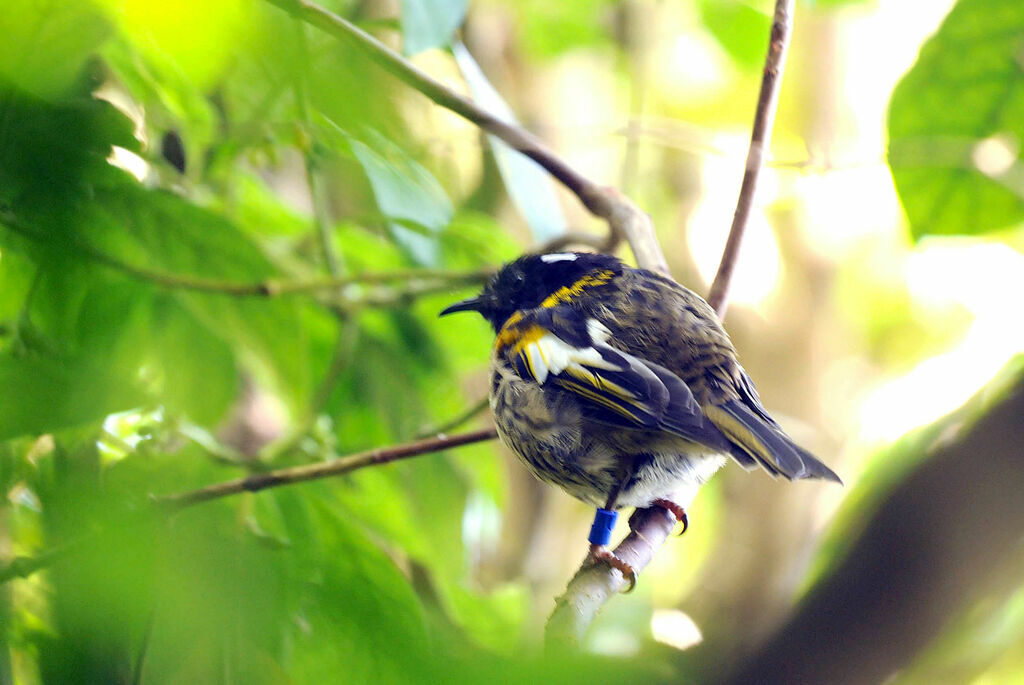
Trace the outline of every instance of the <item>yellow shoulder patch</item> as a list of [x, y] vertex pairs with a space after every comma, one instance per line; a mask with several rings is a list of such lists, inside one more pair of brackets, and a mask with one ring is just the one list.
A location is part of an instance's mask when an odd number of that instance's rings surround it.
[[589, 273], [570, 285], [560, 288], [543, 300], [540, 306], [547, 308], [554, 307], [560, 304], [569, 302], [583, 293], [585, 289], [606, 284], [614, 277], [615, 272], [611, 270], [600, 270]]

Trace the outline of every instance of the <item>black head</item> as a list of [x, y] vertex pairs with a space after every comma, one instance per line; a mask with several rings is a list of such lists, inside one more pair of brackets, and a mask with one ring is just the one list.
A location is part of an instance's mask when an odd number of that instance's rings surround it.
[[441, 316], [460, 311], [476, 311], [489, 321], [497, 333], [515, 310], [537, 308], [547, 297], [562, 287], [572, 285], [588, 273], [599, 270], [612, 270], [618, 274], [624, 266], [617, 258], [602, 254], [567, 252], [541, 255], [527, 255], [507, 264], [491, 279], [478, 296], [452, 305], [441, 312]]

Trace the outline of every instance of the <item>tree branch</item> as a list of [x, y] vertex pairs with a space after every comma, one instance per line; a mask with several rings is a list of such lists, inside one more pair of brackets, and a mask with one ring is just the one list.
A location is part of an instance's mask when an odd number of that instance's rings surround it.
[[[292, 280], [272, 278], [251, 282], [240, 282], [151, 270], [133, 265], [76, 240], [73, 245], [75, 249], [96, 263], [121, 272], [135, 279], [173, 290], [185, 290], [242, 297], [273, 297], [335, 291], [350, 285], [379, 284], [407, 281], [410, 287], [403, 289], [393, 289], [391, 298], [378, 293], [360, 298], [353, 298], [345, 304], [376, 306], [401, 301], [403, 297], [410, 297], [442, 291], [453, 286], [483, 284], [493, 273], [492, 269], [463, 272], [453, 272], [441, 269], [413, 269], [365, 273], [339, 277], [318, 277], [302, 280]], [[46, 238], [38, 234], [9, 212], [1, 212], [0, 219], [9, 230], [37, 242], [46, 242]]]
[[246, 492], [254, 492], [273, 487], [337, 476], [371, 465], [378, 465], [460, 446], [494, 439], [498, 435], [493, 427], [453, 436], [441, 435], [413, 442], [375, 449], [327, 462], [286, 468], [248, 476], [215, 484], [190, 491], [157, 497], [155, 503], [169, 511], [175, 511], [207, 501]]
[[307, 0], [266, 0], [288, 13], [360, 49], [373, 61], [397, 78], [424, 95], [433, 102], [463, 117], [538, 163], [571, 191], [592, 214], [608, 222], [610, 234], [607, 244], [615, 245], [621, 236], [629, 242], [638, 261], [659, 272], [668, 273], [667, 263], [657, 243], [650, 218], [614, 188], [597, 184], [576, 171], [535, 136], [518, 126], [504, 121], [483, 109], [468, 98], [444, 86], [369, 34], [343, 18]]
[[[727, 291], [750, 208], [777, 101], [777, 88], [790, 31], [793, 0], [777, 0], [771, 36], [744, 179], [728, 242], [708, 299], [720, 317], [724, 317]], [[589, 564], [589, 558], [570, 581], [564, 594], [560, 596], [546, 626], [546, 644], [553, 649], [576, 646], [605, 603], [625, 586], [626, 582], [620, 573], [603, 564]], [[638, 572], [645, 568], [658, 548], [663, 544], [674, 528], [675, 520], [660, 507], [636, 510], [630, 520], [630, 533], [614, 551], [615, 555], [629, 564]], [[640, 253], [636, 253], [638, 263], [643, 266]]]
[[[479, 442], [491, 440], [497, 437], [496, 428], [490, 427], [452, 436], [440, 434], [422, 440], [366, 451], [331, 461], [276, 470], [227, 481], [189, 491], [154, 497], [153, 504], [165, 513], [173, 513], [197, 504], [245, 492], [255, 492], [270, 488], [336, 476], [374, 465], [379, 465]], [[26, 577], [66, 556], [94, 538], [91, 534], [72, 542], [52, 549], [33, 557], [16, 557], [0, 565], [0, 584], [15, 578]]]
[[735, 213], [719, 267], [711, 286], [707, 300], [721, 318], [725, 317], [729, 287], [755, 195], [757, 182], [769, 144], [778, 101], [778, 96], [789, 39], [791, 34], [794, 0], [777, 0], [769, 43], [744, 174]]

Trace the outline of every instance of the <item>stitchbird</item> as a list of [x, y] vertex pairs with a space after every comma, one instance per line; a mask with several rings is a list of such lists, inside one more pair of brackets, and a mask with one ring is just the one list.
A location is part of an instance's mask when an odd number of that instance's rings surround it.
[[839, 476], [786, 435], [763, 406], [715, 312], [701, 297], [660, 274], [627, 266], [617, 258], [601, 254], [570, 252], [523, 256], [500, 269], [478, 296], [453, 305], [440, 312], [478, 311], [497, 333], [490, 361], [490, 403], [500, 438], [539, 479], [556, 485], [607, 515], [604, 534], [590, 534], [592, 556], [620, 570], [633, 587], [636, 577], [632, 568], [607, 550], [608, 537], [617, 508], [662, 506], [686, 526], [685, 510], [678, 503], [712, 476], [730, 456], [746, 469], [762, 468], [770, 474], [791, 480], [817, 478], [840, 482]]

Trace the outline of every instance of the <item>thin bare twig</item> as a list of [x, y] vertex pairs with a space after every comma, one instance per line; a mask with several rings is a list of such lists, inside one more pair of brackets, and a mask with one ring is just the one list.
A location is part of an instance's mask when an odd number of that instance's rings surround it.
[[170, 511], [175, 511], [207, 501], [246, 492], [254, 492], [274, 487], [340, 475], [368, 466], [382, 464], [478, 442], [494, 439], [498, 435], [493, 427], [453, 436], [441, 435], [418, 441], [371, 450], [328, 462], [285, 468], [227, 481], [186, 492], [162, 496], [155, 499], [156, 504]]
[[461, 413], [453, 418], [448, 420], [443, 423], [426, 428], [417, 433], [413, 438], [420, 439], [435, 436], [442, 435], [463, 425], [486, 410], [489, 406], [489, 398], [486, 395]]
[[[757, 176], [767, 142], [767, 130], [771, 125], [777, 100], [777, 87], [790, 31], [793, 0], [777, 0], [775, 16], [755, 120], [755, 127], [739, 202], [727, 246], [708, 301], [715, 307], [720, 317], [724, 316], [725, 298], [735, 263], [735, 259], [749, 212]], [[546, 642], [550, 648], [571, 647], [579, 644], [585, 632], [606, 602], [624, 587], [626, 582], [620, 573], [603, 564], [593, 565], [588, 559], [570, 581], [564, 594], [556, 599], [556, 606], [548, 620], [546, 628]], [[613, 552], [638, 572], [644, 568], [671, 533], [675, 524], [674, 518], [662, 509], [656, 507], [635, 511], [630, 520], [631, 532]], [[639, 265], [644, 265], [637, 254]]]
[[[374, 465], [379, 465], [496, 438], [497, 434], [493, 426], [453, 436], [439, 435], [427, 439], [366, 451], [328, 462], [280, 469], [223, 482], [193, 490], [154, 498], [154, 505], [169, 514], [200, 503], [245, 492], [254, 492], [270, 488], [336, 476]], [[96, 537], [94, 533], [52, 549], [33, 557], [16, 557], [0, 565], [0, 584], [16, 578], [26, 577], [81, 549]]]
[[663, 273], [668, 273], [668, 267], [655, 238], [653, 226], [648, 216], [614, 188], [597, 184], [576, 171], [535, 136], [518, 126], [504, 121], [475, 104], [472, 100], [450, 89], [434, 79], [367, 33], [343, 18], [307, 0], [266, 0], [292, 15], [336, 37], [347, 41], [360, 49], [371, 59], [390, 73], [437, 104], [465, 118], [535, 161], [576, 195], [591, 213], [607, 222], [611, 234], [608, 243], [615, 244], [620, 236], [630, 243], [638, 260]]
[[770, 141], [772, 128], [777, 108], [778, 96], [792, 24], [794, 0], [777, 0], [775, 8], [770, 38], [743, 179], [733, 220], [720, 264], [711, 286], [707, 301], [723, 320], [727, 307], [728, 290], [755, 195], [757, 182]]

